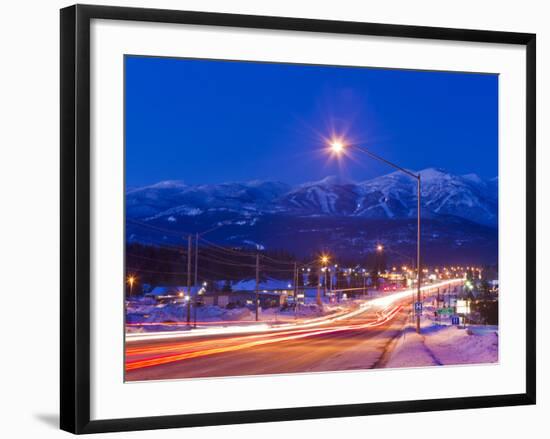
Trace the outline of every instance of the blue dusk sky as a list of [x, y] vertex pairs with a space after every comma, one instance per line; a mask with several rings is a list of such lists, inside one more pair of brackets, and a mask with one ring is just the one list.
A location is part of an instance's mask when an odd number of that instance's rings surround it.
[[318, 180], [330, 175], [361, 181], [391, 172], [390, 168], [357, 153], [338, 159], [330, 156], [325, 146], [328, 139], [335, 136], [366, 147], [385, 158], [411, 170], [434, 167], [458, 174], [475, 173], [489, 179], [498, 175], [498, 75], [483, 74], [416, 71], [344, 67], [126, 56], [125, 60], [126, 162], [126, 183], [131, 187], [147, 185], [164, 180], [181, 180], [188, 184], [204, 184], [261, 179], [286, 182], [292, 184]]

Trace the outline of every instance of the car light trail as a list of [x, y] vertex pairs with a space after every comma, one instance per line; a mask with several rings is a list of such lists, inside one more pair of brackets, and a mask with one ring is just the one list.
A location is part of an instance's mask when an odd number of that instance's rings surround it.
[[[386, 314], [373, 321], [369, 321], [361, 324], [342, 325], [328, 328], [322, 328], [311, 330], [294, 331], [289, 331], [282, 333], [259, 336], [243, 337], [233, 339], [234, 343], [226, 346], [203, 349], [187, 350], [178, 354], [157, 356], [149, 358], [126, 362], [126, 370], [129, 371], [146, 367], [156, 366], [199, 357], [222, 353], [226, 353], [269, 344], [295, 340], [304, 338], [350, 330], [358, 330], [381, 326], [393, 319], [402, 308], [401, 306], [396, 306]], [[188, 347], [188, 344], [171, 347], [156, 347], [151, 349], [145, 348], [141, 350], [137, 349], [132, 351], [133, 353], [146, 354], [179, 350], [183, 347]]]
[[[126, 342], [128, 343], [146, 340], [164, 340], [173, 338], [192, 337], [207, 335], [229, 335], [247, 333], [257, 333], [276, 332], [288, 329], [300, 329], [311, 328], [353, 318], [373, 308], [377, 308], [384, 309], [393, 304], [416, 293], [416, 289], [413, 288], [372, 299], [361, 304], [358, 308], [351, 311], [345, 311], [321, 317], [305, 320], [295, 323], [269, 324], [265, 323], [249, 325], [239, 325], [228, 327], [214, 327], [181, 331], [169, 331], [149, 333], [136, 333], [126, 334]], [[422, 292], [464, 282], [464, 279], [452, 279], [421, 287]]]
[[[182, 349], [199, 348], [202, 346], [206, 346], [234, 342], [232, 343], [260, 339], [266, 339], [288, 335], [308, 332], [310, 333], [313, 329], [295, 329], [293, 330], [273, 333], [242, 336], [236, 336], [217, 340], [187, 341], [183, 343], [158, 345], [154, 347], [147, 347], [143, 348], [137, 347], [130, 347], [126, 349], [126, 355], [139, 355], [160, 352], [180, 351]], [[365, 324], [365, 319], [361, 321]], [[376, 320], [372, 319], [373, 323]]]

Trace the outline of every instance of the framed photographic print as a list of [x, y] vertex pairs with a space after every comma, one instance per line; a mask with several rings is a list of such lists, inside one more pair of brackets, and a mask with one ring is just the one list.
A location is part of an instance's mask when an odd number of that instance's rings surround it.
[[84, 433], [535, 404], [535, 38], [534, 34], [163, 10], [76, 5], [61, 10], [61, 429]]

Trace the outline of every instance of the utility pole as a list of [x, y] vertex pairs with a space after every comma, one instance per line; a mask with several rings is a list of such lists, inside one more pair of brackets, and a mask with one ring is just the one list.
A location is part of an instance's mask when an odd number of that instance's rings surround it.
[[[417, 302], [421, 302], [421, 278], [422, 276], [420, 247], [421, 233], [421, 224], [420, 220], [421, 214], [421, 178], [420, 173], [417, 177]], [[420, 334], [420, 313], [417, 313], [416, 324], [416, 332]]]
[[198, 284], [198, 247], [199, 233], [196, 233], [195, 236], [195, 261], [194, 270], [195, 268], [194, 275], [194, 286], [197, 286]]
[[327, 267], [324, 267], [323, 276], [323, 297], [326, 297], [327, 293]]
[[294, 293], [294, 301], [296, 305], [297, 299], [298, 274], [297, 269], [297, 264], [298, 263], [294, 262], [294, 271], [293, 282], [294, 290], [293, 295]]
[[298, 304], [298, 300], [297, 296], [298, 292], [298, 275], [299, 277], [298, 271], [297, 264], [298, 263], [294, 262], [294, 305], [295, 319], [297, 316]]
[[317, 270], [318, 275], [317, 284], [317, 294], [316, 299], [317, 305], [321, 306], [321, 285], [320, 281], [321, 277], [321, 269], [319, 266]]
[[[199, 235], [197, 232], [195, 235], [195, 246], [194, 269], [194, 281], [193, 285], [195, 288], [196, 292], [198, 292], [198, 243]], [[193, 303], [193, 321], [194, 323], [193, 325], [196, 329], [197, 315], [197, 296], [195, 293]]]
[[256, 273], [255, 286], [255, 320], [258, 321], [259, 319], [259, 253], [257, 253], [256, 256], [256, 270], [255, 275]]
[[437, 320], [439, 324], [441, 321], [441, 314], [439, 313], [440, 307], [441, 309], [440, 302], [440, 289], [438, 286], [437, 291], [437, 303], [436, 308], [438, 312], [437, 315]]
[[187, 325], [191, 325], [190, 324], [191, 313], [190, 315], [191, 308], [191, 270], [192, 248], [192, 240], [191, 235], [188, 235], [188, 240], [187, 263], [187, 318]]

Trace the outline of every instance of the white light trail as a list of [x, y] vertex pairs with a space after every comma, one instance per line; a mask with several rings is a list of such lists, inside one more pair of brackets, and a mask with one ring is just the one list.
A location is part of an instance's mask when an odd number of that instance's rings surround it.
[[[162, 340], [166, 339], [214, 335], [227, 335], [247, 333], [258, 333], [273, 332], [290, 329], [304, 329], [323, 325], [351, 318], [361, 314], [369, 309], [376, 308], [385, 309], [396, 302], [417, 293], [416, 288], [405, 290], [369, 300], [361, 304], [358, 308], [348, 312], [344, 312], [333, 315], [304, 320], [298, 323], [292, 323], [269, 325], [265, 323], [239, 326], [223, 327], [213, 327], [183, 331], [171, 331], [148, 333], [134, 333], [126, 334], [126, 342], [135, 342], [145, 340]], [[422, 292], [464, 282], [464, 279], [453, 279], [440, 282], [436, 284], [431, 284], [421, 287]]]

